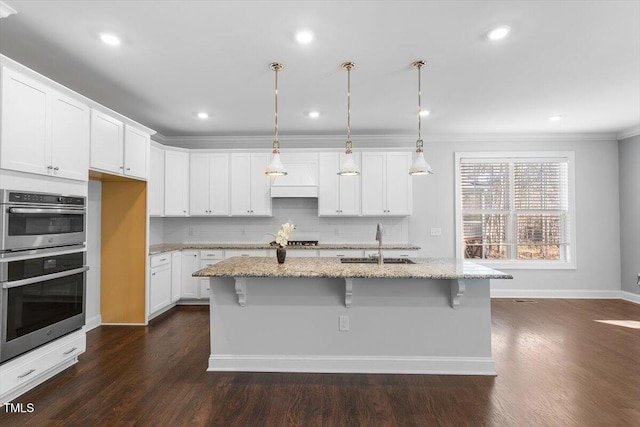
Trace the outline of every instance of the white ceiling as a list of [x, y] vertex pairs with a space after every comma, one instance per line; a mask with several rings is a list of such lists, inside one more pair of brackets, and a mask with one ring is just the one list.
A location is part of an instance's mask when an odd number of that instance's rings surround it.
[[[339, 68], [344, 60], [357, 63], [352, 75], [352, 134], [416, 134], [417, 74], [410, 64], [419, 58], [428, 61], [423, 73], [423, 107], [431, 110], [433, 115], [423, 120], [423, 136], [496, 133], [621, 132], [640, 124], [640, 1], [186, 1], [63, 1], [3, 0], [19, 12], [0, 21], [0, 52], [83, 94], [167, 136], [242, 136], [268, 135], [273, 132], [273, 73], [267, 65], [277, 60], [286, 66], [280, 77], [279, 125], [282, 135], [325, 134], [340, 135], [346, 132], [346, 72]], [[513, 27], [510, 37], [497, 43], [486, 40], [487, 31], [500, 23]], [[99, 41], [97, 33], [110, 30], [125, 38], [120, 48], [109, 48]], [[297, 45], [293, 35], [301, 28], [314, 32], [315, 40], [309, 45]], [[195, 118], [196, 111], [207, 110], [212, 116], [206, 122]], [[305, 116], [309, 110], [321, 111], [319, 120]], [[551, 115], [562, 115], [564, 119], [556, 123], [546, 120]]]

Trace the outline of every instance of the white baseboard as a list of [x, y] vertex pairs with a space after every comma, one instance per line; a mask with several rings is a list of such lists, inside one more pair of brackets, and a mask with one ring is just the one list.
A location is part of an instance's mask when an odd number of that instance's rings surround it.
[[89, 331], [101, 325], [102, 324], [101, 319], [101, 315], [97, 315], [87, 320], [86, 319], [85, 330], [85, 331]]
[[491, 289], [490, 294], [491, 298], [548, 298], [571, 299], [621, 299], [621, 292], [618, 290], [547, 290], [517, 289]]
[[640, 295], [638, 294], [633, 293], [625, 291], [621, 291], [621, 298], [624, 300], [632, 302], [638, 304], [640, 304]]
[[183, 299], [176, 301], [176, 305], [210, 305], [210, 301], [208, 299], [196, 300], [181, 300]]
[[152, 320], [152, 319], [161, 315], [175, 307], [177, 305], [174, 303], [150, 315], [148, 320]]
[[431, 374], [454, 375], [496, 375], [493, 358], [489, 357], [443, 357], [371, 356], [298, 356], [276, 355], [213, 355], [209, 356], [209, 364], [208, 371], [278, 372], [333, 373], [374, 373], [397, 374]]
[[147, 323], [103, 323], [100, 325], [105, 326], [147, 326]]

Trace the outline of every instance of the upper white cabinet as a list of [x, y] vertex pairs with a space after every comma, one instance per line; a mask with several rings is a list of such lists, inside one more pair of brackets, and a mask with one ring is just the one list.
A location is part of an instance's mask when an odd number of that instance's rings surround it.
[[148, 202], [149, 215], [154, 216], [160, 216], [164, 215], [164, 200], [165, 160], [164, 156], [165, 150], [155, 146], [151, 146], [150, 151], [148, 189], [149, 193]]
[[147, 168], [150, 145], [150, 134], [125, 124], [124, 147], [124, 174], [128, 176], [142, 179], [146, 179], [148, 175]]
[[189, 197], [189, 153], [185, 151], [181, 151], [165, 150], [164, 209], [165, 216], [187, 216], [189, 206], [188, 201]]
[[88, 180], [89, 107], [55, 90], [49, 86], [11, 69], [2, 67], [2, 114], [0, 143], [0, 167], [18, 171], [78, 180]]
[[[319, 174], [318, 209], [319, 216], [360, 216], [360, 197], [361, 176], [341, 176], [337, 174], [341, 164], [345, 156], [343, 153], [319, 153]], [[360, 158], [359, 153], [353, 153], [354, 159], [359, 166]]]
[[270, 160], [270, 154], [266, 153], [231, 153], [231, 216], [271, 216], [272, 212], [270, 192], [271, 179], [263, 174]]
[[377, 152], [364, 152], [362, 156], [362, 216], [407, 216], [412, 214], [412, 184], [411, 177], [408, 173], [411, 163], [411, 152], [391, 152], [387, 153]]
[[189, 206], [190, 215], [211, 216], [228, 216], [230, 212], [229, 181], [229, 155], [226, 153], [191, 153], [190, 158], [190, 174], [189, 185], [190, 189]]
[[91, 144], [90, 167], [98, 170], [131, 177], [143, 179], [147, 179], [147, 159], [149, 151], [150, 136], [144, 132], [125, 124], [119, 120], [96, 110], [92, 110], [91, 117]]

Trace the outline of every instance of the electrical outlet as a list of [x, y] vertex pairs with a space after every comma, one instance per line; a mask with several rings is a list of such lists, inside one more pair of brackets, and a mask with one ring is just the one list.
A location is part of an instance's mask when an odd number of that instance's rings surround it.
[[244, 236], [246, 232], [245, 229], [246, 228], [241, 228], [241, 235]]
[[341, 331], [345, 332], [350, 330], [349, 317], [350, 316], [339, 316], [339, 331]]
[[334, 234], [335, 236], [339, 236], [339, 228], [334, 228]]
[[189, 227], [188, 230], [188, 235], [190, 236], [194, 236], [194, 229], [193, 227]]
[[431, 228], [430, 231], [430, 235], [433, 236], [441, 236], [442, 234], [442, 229], [440, 228]]

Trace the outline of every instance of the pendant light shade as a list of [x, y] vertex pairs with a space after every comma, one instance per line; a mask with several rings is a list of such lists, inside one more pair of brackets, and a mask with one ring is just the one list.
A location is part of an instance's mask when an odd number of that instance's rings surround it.
[[427, 64], [423, 61], [417, 61], [412, 64], [418, 71], [418, 109], [417, 113], [418, 119], [418, 138], [416, 142], [416, 151], [409, 173], [411, 175], [424, 175], [433, 174], [432, 168], [427, 162], [424, 156], [423, 147], [423, 141], [421, 137], [421, 69]]
[[284, 65], [277, 63], [271, 63], [270, 67], [275, 73], [275, 103], [274, 126], [273, 156], [271, 161], [265, 171], [265, 175], [270, 176], [282, 176], [287, 175], [286, 169], [280, 160], [280, 156], [278, 134], [278, 72], [284, 69]]
[[347, 62], [342, 64], [343, 69], [347, 70], [348, 78], [348, 98], [347, 121], [347, 139], [345, 147], [345, 159], [342, 163], [339, 170], [338, 175], [345, 176], [356, 176], [360, 175], [359, 169], [354, 159], [352, 152], [352, 143], [350, 139], [350, 121], [351, 115], [350, 92], [350, 72], [355, 67], [355, 63]]

